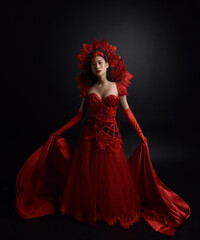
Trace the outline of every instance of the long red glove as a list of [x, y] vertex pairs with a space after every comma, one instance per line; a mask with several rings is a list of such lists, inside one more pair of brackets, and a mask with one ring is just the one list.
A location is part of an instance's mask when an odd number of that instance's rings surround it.
[[140, 139], [145, 143], [147, 143], [147, 140], [143, 134], [143, 133], [137, 121], [130, 108], [128, 107], [129, 108], [125, 109], [122, 108], [124, 114], [129, 122], [132, 126], [133, 128], [136, 132]]
[[83, 117], [83, 112], [78, 111], [78, 113], [64, 125], [59, 129], [57, 131], [50, 134], [49, 133], [49, 137], [52, 136], [56, 135], [60, 135], [64, 132], [71, 128], [81, 121]]

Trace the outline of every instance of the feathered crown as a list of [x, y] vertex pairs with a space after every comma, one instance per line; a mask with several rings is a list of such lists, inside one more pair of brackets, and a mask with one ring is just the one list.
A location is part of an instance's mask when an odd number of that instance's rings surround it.
[[121, 57], [117, 55], [116, 54], [115, 52], [117, 48], [116, 46], [109, 45], [109, 44], [106, 39], [99, 41], [95, 39], [91, 44], [87, 44], [83, 43], [83, 47], [77, 57], [79, 59], [80, 63], [78, 67], [82, 72], [80, 76], [76, 77], [76, 79], [79, 83], [78, 87], [81, 89], [86, 85], [87, 85], [88, 78], [88, 74], [90, 69], [90, 62], [91, 58], [95, 56], [100, 55], [105, 57], [112, 70], [112, 78], [117, 82], [127, 87], [129, 84], [130, 86], [130, 79], [135, 76], [127, 71], [127, 66], [125, 66], [123, 61]]

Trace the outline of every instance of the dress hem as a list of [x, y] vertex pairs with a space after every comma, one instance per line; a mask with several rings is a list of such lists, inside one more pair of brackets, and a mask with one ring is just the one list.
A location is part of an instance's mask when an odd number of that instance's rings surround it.
[[61, 215], [70, 215], [74, 217], [77, 220], [84, 223], [87, 222], [89, 222], [90, 225], [93, 226], [99, 221], [103, 221], [107, 223], [108, 225], [112, 227], [116, 224], [119, 223], [121, 227], [128, 229], [141, 219], [142, 214], [141, 216], [141, 214], [136, 215], [135, 213], [132, 217], [120, 217], [118, 216], [106, 218], [99, 215], [95, 217], [84, 217], [83, 214], [84, 213], [76, 214], [69, 212], [61, 210], [60, 211]]

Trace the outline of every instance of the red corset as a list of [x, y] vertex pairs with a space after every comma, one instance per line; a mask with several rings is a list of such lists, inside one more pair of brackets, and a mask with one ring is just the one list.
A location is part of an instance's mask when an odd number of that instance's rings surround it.
[[117, 110], [117, 106], [119, 101], [119, 97], [114, 95], [110, 95], [105, 98], [102, 100], [95, 94], [90, 94], [88, 95], [91, 105], [91, 110], [90, 114], [88, 118], [85, 122], [82, 129], [83, 133], [83, 135], [82, 135], [84, 139], [90, 141], [94, 138], [96, 139], [97, 144], [100, 149], [105, 150], [109, 150], [114, 152], [114, 154], [117, 154], [120, 150], [122, 146], [122, 141], [120, 132], [119, 127], [116, 121], [117, 115], [116, 116]]

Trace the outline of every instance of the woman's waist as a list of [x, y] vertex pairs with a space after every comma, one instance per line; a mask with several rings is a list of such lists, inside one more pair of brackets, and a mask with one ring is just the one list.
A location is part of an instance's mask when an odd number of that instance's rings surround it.
[[107, 123], [116, 123], [116, 116], [114, 117], [109, 117], [105, 118], [100, 116], [90, 116], [85, 120], [84, 125], [88, 126], [92, 126], [96, 124], [96, 123], [103, 124], [103, 125]]
[[87, 120], [92, 121], [97, 121], [95, 120], [104, 121], [115, 121], [116, 119], [116, 112], [91, 112]]
[[[111, 134], [112, 132], [116, 132], [115, 133], [113, 136], [115, 135], [117, 137], [119, 134], [119, 130], [118, 121], [117, 123], [116, 119], [107, 119], [95, 118], [89, 117], [89, 118], [85, 120], [82, 130], [84, 131], [85, 138], [88, 138], [88, 136], [90, 136], [89, 139], [90, 138], [100, 134], [100, 132], [104, 132], [106, 134]], [[117, 131], [117, 135], [116, 133]]]

